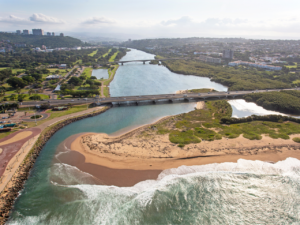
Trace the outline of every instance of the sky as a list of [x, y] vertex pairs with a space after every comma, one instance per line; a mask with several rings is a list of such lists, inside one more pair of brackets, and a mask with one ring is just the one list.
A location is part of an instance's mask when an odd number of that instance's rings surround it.
[[14, 31], [18, 29], [26, 29], [41, 28], [46, 32], [63, 32], [67, 34], [77, 34], [125, 39], [161, 38], [206, 37], [237, 37], [261, 39], [300, 39], [300, 0], [253, 0], [249, 1], [241, 0], [155, 0], [148, 1], [138, 0], [50, 0], [0, 0], [0, 31]]

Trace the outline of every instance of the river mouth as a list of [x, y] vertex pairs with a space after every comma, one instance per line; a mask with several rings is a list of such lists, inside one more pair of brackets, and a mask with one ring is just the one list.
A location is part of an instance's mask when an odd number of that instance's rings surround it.
[[[106, 185], [108, 186], [112, 185], [122, 187], [129, 187], [133, 186], [138, 183], [145, 180], [155, 180], [162, 171], [163, 170], [144, 170], [122, 169], [115, 169], [104, 166], [98, 165], [91, 163], [86, 163], [85, 156], [79, 152], [71, 150], [71, 146], [72, 142], [82, 134], [77, 134], [68, 138], [62, 143], [58, 146], [55, 159], [53, 160], [53, 164], [60, 163], [69, 165], [77, 168], [81, 171], [89, 174], [94, 177], [92, 184], [102, 185]], [[57, 180], [52, 180], [55, 182], [61, 184], [65, 184], [64, 182], [60, 182]]]
[[[299, 214], [299, 166], [299, 160], [288, 158], [296, 151], [286, 149], [280, 154], [275, 153], [263, 154], [259, 162], [256, 155], [243, 156], [239, 155], [234, 155], [207, 157], [183, 157], [179, 159], [156, 159], [156, 164], [149, 161], [131, 160], [124, 156], [123, 164], [117, 161], [112, 161], [108, 164], [99, 165], [88, 162], [86, 156], [77, 151], [70, 150], [71, 145], [80, 135], [90, 133], [104, 133], [117, 136], [142, 125], [149, 124], [162, 117], [189, 112], [194, 109], [196, 103], [180, 103], [178, 104], [168, 104], [126, 107], [113, 107], [101, 115], [75, 122], [66, 126], [60, 130], [47, 142], [36, 162], [24, 189], [15, 204], [10, 223], [15, 224], [136, 224], [208, 224], [247, 223], [253, 222], [260, 223], [296, 223], [300, 221]], [[120, 66], [110, 86], [112, 96], [174, 93], [178, 90], [206, 87], [213, 88], [220, 91], [227, 90], [224, 86], [212, 82], [207, 78], [180, 75], [169, 72], [165, 67], [136, 63]], [[147, 60], [149, 56], [140, 51], [132, 50], [130, 55], [123, 57], [138, 59], [142, 54]], [[266, 163], [267, 161], [278, 162], [274, 164]], [[167, 167], [165, 162], [172, 162]], [[137, 164], [144, 167], [140, 169]], [[240, 146], [241, 150], [246, 147]], [[244, 158], [249, 160], [238, 160]]]

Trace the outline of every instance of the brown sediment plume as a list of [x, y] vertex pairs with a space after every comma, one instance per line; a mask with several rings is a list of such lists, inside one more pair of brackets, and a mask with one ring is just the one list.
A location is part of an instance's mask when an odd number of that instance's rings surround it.
[[18, 197], [19, 193], [23, 188], [25, 181], [29, 178], [30, 171], [34, 164], [41, 151], [48, 140], [59, 130], [65, 126], [69, 124], [85, 118], [92, 117], [100, 114], [104, 112], [110, 108], [108, 106], [102, 110], [88, 114], [83, 115], [76, 117], [67, 119], [57, 124], [52, 127], [39, 137], [38, 141], [37, 141], [32, 149], [18, 169], [11, 180], [7, 185], [0, 195], [0, 225], [5, 224], [9, 217], [9, 213], [13, 206], [15, 199]]

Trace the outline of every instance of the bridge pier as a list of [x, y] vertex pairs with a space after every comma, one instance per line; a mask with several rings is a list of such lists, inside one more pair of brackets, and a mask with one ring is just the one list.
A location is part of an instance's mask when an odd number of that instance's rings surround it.
[[144, 65], [146, 61], [143, 61], [143, 63]]
[[152, 101], [154, 105], [155, 104], [158, 102], [155, 100]]
[[121, 64], [123, 67], [123, 62]]
[[169, 102], [172, 103], [173, 103], [173, 99], [169, 99]]
[[136, 105], [138, 105], [138, 101], [136, 101]]

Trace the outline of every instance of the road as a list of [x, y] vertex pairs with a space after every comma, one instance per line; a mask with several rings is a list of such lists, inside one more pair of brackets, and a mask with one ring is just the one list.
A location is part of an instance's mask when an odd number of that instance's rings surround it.
[[[222, 92], [200, 93], [176, 94], [169, 94], [151, 95], [129, 96], [116, 97], [100, 98], [73, 99], [55, 100], [51, 100], [48, 102], [52, 105], [65, 105], [69, 103], [73, 104], [96, 103], [104, 104], [115, 103], [134, 102], [138, 104], [139, 102], [146, 101], [153, 101], [153, 102], [161, 100], [167, 100], [171, 101], [178, 100], [191, 100], [196, 99], [196, 100], [219, 99], [224, 98], [231, 99], [241, 97], [244, 95], [252, 93], [271, 92], [283, 90], [297, 90], [300, 88], [295, 88], [293, 89], [278, 89], [266, 90], [244, 91], [238, 91]], [[31, 101], [21, 103], [24, 106], [31, 106], [43, 104], [49, 101], [37, 101], [35, 102]]]

